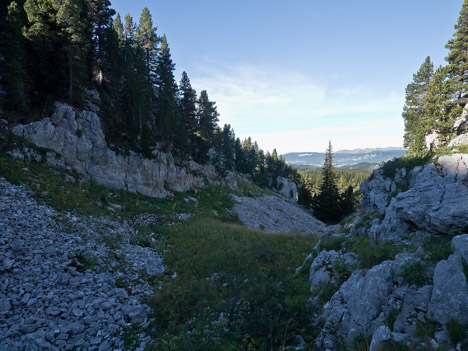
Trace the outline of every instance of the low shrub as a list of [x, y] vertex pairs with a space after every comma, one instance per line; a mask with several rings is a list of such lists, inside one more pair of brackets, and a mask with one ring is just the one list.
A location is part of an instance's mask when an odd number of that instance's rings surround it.
[[376, 244], [372, 243], [370, 239], [366, 237], [361, 237], [354, 240], [352, 244], [351, 250], [357, 254], [358, 258], [358, 263], [361, 268], [371, 268], [376, 265], [377, 265], [386, 260], [390, 260], [394, 258], [397, 253], [401, 252], [401, 250], [394, 242], [388, 241], [384, 242], [380, 244]]
[[423, 166], [431, 162], [433, 156], [429, 154], [423, 157], [412, 157], [406, 156], [398, 158], [395, 158], [382, 164], [380, 167], [382, 171], [383, 176], [389, 178], [394, 179], [396, 170], [398, 169], [405, 168], [408, 174], [412, 169], [418, 166]]
[[456, 344], [466, 338], [467, 338], [467, 326], [463, 325], [458, 322], [454, 320], [451, 321], [446, 324], [448, 325], [446, 325], [449, 337], [452, 342], [452, 343]]
[[339, 251], [347, 245], [350, 241], [351, 240], [347, 238], [342, 236], [329, 236], [327, 237], [323, 237], [320, 241], [318, 245], [319, 252], [320, 251], [325, 250], [330, 251], [332, 250]]
[[427, 264], [421, 261], [409, 263], [404, 266], [402, 270], [401, 276], [403, 277], [404, 282], [410, 285], [415, 285], [419, 287], [430, 283], [430, 277], [427, 271]]

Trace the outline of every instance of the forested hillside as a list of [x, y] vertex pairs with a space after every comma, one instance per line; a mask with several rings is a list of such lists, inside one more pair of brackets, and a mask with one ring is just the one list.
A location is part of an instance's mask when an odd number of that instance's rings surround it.
[[234, 169], [239, 172], [250, 174], [256, 183], [262, 185], [274, 184], [278, 175], [298, 180], [297, 172], [285, 163], [284, 159], [278, 156], [276, 151], [264, 153], [255, 142], [248, 138], [242, 141], [236, 137], [231, 125], [217, 126], [218, 114], [215, 102], [211, 101], [205, 89], [198, 94], [192, 87], [187, 73], [183, 72], [178, 85], [174, 73], [175, 64], [172, 60], [167, 37], [158, 33], [148, 9], [144, 7], [137, 24], [130, 15], [121, 16], [112, 9], [110, 0], [17, 0], [0, 4], [0, 114], [13, 123], [22, 123], [39, 119], [51, 113], [55, 101], [61, 101], [78, 108], [96, 110], [103, 122], [108, 144], [117, 151], [125, 152], [131, 149], [150, 158], [154, 149], [171, 152], [178, 161], [194, 159], [198, 163], [210, 162], [223, 169]]

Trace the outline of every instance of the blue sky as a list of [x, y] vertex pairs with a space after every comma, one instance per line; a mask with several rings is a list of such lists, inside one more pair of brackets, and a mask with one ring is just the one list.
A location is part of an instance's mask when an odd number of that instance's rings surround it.
[[266, 151], [276, 147], [279, 153], [298, 151], [324, 151], [330, 139], [335, 150], [370, 147], [402, 146], [403, 129], [402, 109], [404, 102], [405, 87], [426, 57], [430, 56], [436, 65], [443, 65], [447, 51], [444, 46], [452, 36], [463, 0], [230, 0], [172, 0], [168, 1], [114, 0], [111, 6], [123, 15], [129, 12], [137, 23], [143, 7], [148, 7], [160, 35], [166, 33], [176, 67], [176, 79], [180, 80], [181, 73], [185, 70], [197, 92], [206, 89], [211, 100], [216, 101], [220, 115], [220, 124], [229, 123], [241, 139], [250, 135]]

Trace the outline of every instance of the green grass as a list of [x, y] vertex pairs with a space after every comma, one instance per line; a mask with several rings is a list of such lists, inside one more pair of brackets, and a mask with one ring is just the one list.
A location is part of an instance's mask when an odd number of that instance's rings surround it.
[[416, 322], [416, 326], [415, 335], [416, 336], [420, 338], [433, 338], [438, 326], [437, 322], [434, 321], [429, 319], [425, 319], [424, 321], [417, 320]]
[[369, 238], [365, 237], [354, 238], [354, 240], [352, 243], [351, 250], [357, 254], [358, 258], [358, 263], [361, 268], [371, 268], [376, 265], [377, 265], [386, 260], [390, 260], [394, 259], [395, 255], [403, 250], [394, 243], [395, 242], [388, 241], [378, 244], [373, 243]]
[[441, 156], [449, 156], [455, 153], [459, 153], [468, 154], [468, 145], [457, 145], [459, 146], [447, 147], [443, 147], [436, 149], [435, 153], [437, 158]]
[[426, 263], [422, 261], [417, 262], [409, 263], [404, 266], [402, 270], [401, 276], [403, 277], [404, 282], [410, 285], [415, 285], [418, 287], [420, 287], [430, 283], [431, 279], [427, 271], [428, 267]]
[[331, 250], [339, 251], [344, 248], [346, 247], [346, 246], [350, 241], [351, 240], [343, 236], [326, 236], [328, 237], [323, 237], [320, 241], [318, 245], [318, 249], [319, 251], [326, 250], [330, 251]]
[[413, 168], [419, 166], [423, 166], [431, 162], [432, 158], [432, 155], [428, 155], [424, 157], [405, 157], [395, 158], [382, 164], [380, 167], [383, 173], [383, 176], [389, 178], [394, 179], [396, 170], [398, 169], [405, 168], [408, 175]]
[[173, 349], [188, 350], [212, 350], [277, 349], [292, 342], [296, 334], [309, 335], [311, 309], [307, 301], [310, 295], [306, 269], [304, 274], [294, 275], [295, 268], [301, 265], [305, 256], [312, 251], [318, 239], [311, 237], [265, 233], [249, 230], [234, 224], [224, 223], [216, 219], [194, 218], [176, 227], [161, 227], [157, 229], [162, 234], [160, 250], [165, 249], [165, 262], [167, 269], [162, 288], [148, 301], [154, 312], [155, 326], [153, 333], [156, 349], [167, 350]]
[[467, 331], [468, 327], [459, 323], [459, 322], [453, 320], [449, 322], [448, 321], [447, 325], [447, 329], [451, 342], [456, 345], [459, 342], [465, 339], [468, 335]]
[[[42, 164], [18, 160], [4, 153], [0, 153], [0, 176], [5, 178], [13, 184], [24, 184], [33, 192], [36, 199], [59, 211], [75, 211], [80, 214], [91, 216], [106, 216], [121, 219], [131, 218], [138, 214], [145, 213], [156, 213], [167, 217], [168, 221], [172, 220], [173, 213], [193, 213], [211, 215], [215, 209], [220, 219], [227, 221], [237, 221], [237, 216], [231, 213], [232, 203], [225, 194], [231, 192], [229, 188], [210, 187], [196, 193], [192, 192], [186, 193], [174, 193], [173, 197], [162, 199], [152, 198], [122, 190], [113, 190], [92, 182], [86, 183], [79, 183], [66, 181], [64, 176], [67, 172], [60, 172]], [[197, 198], [197, 202], [183, 200], [188, 196]], [[69, 177], [74, 175], [68, 172]]]
[[452, 253], [451, 247], [451, 243], [452, 237], [450, 236], [431, 236], [424, 239], [422, 243], [424, 251], [429, 255], [428, 260], [427, 258], [428, 263], [432, 265], [440, 261], [448, 258]]

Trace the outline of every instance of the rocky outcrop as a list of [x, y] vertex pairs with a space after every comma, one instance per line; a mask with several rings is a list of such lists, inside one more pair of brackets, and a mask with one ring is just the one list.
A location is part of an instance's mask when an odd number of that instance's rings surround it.
[[406, 255], [400, 255], [393, 261], [386, 261], [368, 270], [355, 270], [350, 277], [333, 296], [329, 302], [324, 306], [321, 317], [325, 320], [325, 325], [323, 338], [319, 339], [319, 342], [325, 342], [327, 329], [332, 328], [341, 334], [346, 336], [346, 339], [351, 341], [359, 335], [371, 335], [381, 326], [392, 310], [398, 308], [395, 301], [404, 297], [407, 287], [400, 287], [398, 283], [398, 274], [401, 270], [402, 266], [410, 262], [415, 261], [413, 257]]
[[[55, 112], [51, 117], [25, 125], [19, 125], [13, 128], [13, 133], [22, 137], [40, 147], [52, 150], [57, 154], [49, 153], [47, 159], [50, 164], [57, 166], [68, 167], [76, 171], [83, 176], [105, 186], [116, 189], [125, 189], [132, 192], [154, 197], [164, 197], [172, 194], [169, 190], [178, 191], [187, 191], [197, 187], [205, 187], [205, 180], [214, 183], [217, 175], [212, 165], [203, 166], [190, 162], [187, 168], [176, 166], [171, 155], [155, 150], [153, 153], [154, 159], [149, 159], [131, 151], [127, 154], [120, 154], [108, 148], [98, 115], [92, 111], [78, 111], [67, 105], [57, 102]], [[224, 184], [235, 188], [236, 184], [235, 178], [230, 180]]]
[[311, 264], [309, 276], [310, 292], [315, 294], [326, 285], [338, 285], [340, 280], [337, 271], [337, 266], [342, 266], [339, 268], [352, 270], [356, 265], [356, 258], [354, 254], [350, 253], [340, 253], [333, 250], [328, 251], [323, 249], [318, 255]]
[[463, 324], [468, 324], [468, 250], [468, 234], [459, 236], [455, 237], [452, 241], [452, 249], [455, 253], [446, 260], [440, 261], [436, 266], [434, 273], [434, 286], [431, 300], [429, 304], [429, 309], [428, 314], [430, 318], [444, 325], [453, 319]]
[[288, 199], [295, 202], [297, 198], [297, 184], [291, 180], [287, 178], [279, 176], [276, 179], [276, 183], [275, 190], [277, 191], [287, 199]]
[[379, 215], [385, 214], [383, 220], [374, 222], [369, 231], [370, 235], [382, 240], [390, 240], [408, 236], [413, 232], [422, 232], [434, 234], [453, 234], [468, 230], [468, 154], [456, 154], [449, 156], [439, 157], [437, 166], [433, 164], [429, 164], [423, 167], [416, 167], [409, 174], [410, 178], [406, 180], [409, 185], [409, 189], [401, 192], [392, 198], [388, 206], [384, 208], [384, 202], [390, 198], [392, 185], [397, 179], [393, 180], [381, 177], [375, 177], [370, 181], [364, 182], [360, 189], [363, 194], [362, 206], [365, 211]]
[[370, 178], [362, 183], [360, 189], [361, 193], [365, 194], [360, 204], [362, 212], [366, 214], [376, 215], [384, 215], [387, 206], [393, 193], [397, 192], [397, 184], [406, 180], [406, 169], [404, 168], [397, 171], [394, 179], [384, 177], [383, 172], [381, 169], [374, 170]]
[[[417, 323], [429, 320], [439, 323], [431, 343], [446, 342], [447, 322], [456, 321], [462, 325], [468, 324], [468, 279], [467, 275], [468, 245], [468, 234], [453, 237], [451, 246], [453, 253], [448, 258], [437, 263], [434, 270], [427, 267], [427, 272], [432, 272], [432, 284], [421, 286], [408, 284], [403, 277], [410, 266], [420, 262], [420, 258], [413, 254], [398, 254], [395, 259], [383, 262], [368, 270], [359, 269], [354, 271], [349, 278], [323, 307], [319, 318], [326, 324], [316, 342], [317, 348], [333, 350], [336, 333], [350, 343], [357, 337], [363, 335], [372, 336], [371, 350], [377, 350], [386, 343], [407, 343], [415, 340]], [[325, 282], [333, 282], [333, 262], [339, 259], [346, 259], [349, 253], [330, 251], [321, 251], [312, 264], [310, 272], [311, 291], [316, 292], [316, 287]]]
[[291, 202], [277, 196], [267, 195], [255, 198], [245, 197], [242, 198], [230, 195], [235, 204], [234, 209], [238, 215], [241, 222], [250, 228], [260, 230], [264, 230], [270, 232], [297, 233], [321, 236], [327, 232], [327, 228], [325, 224], [318, 220], [298, 206]]
[[[151, 249], [119, 242], [116, 238], [132, 236], [127, 227], [108, 220], [76, 216], [71, 214], [61, 214], [48, 207], [37, 204], [23, 187], [13, 186], [0, 177], [0, 350], [115, 350], [123, 348], [122, 329], [134, 323], [139, 325], [146, 323], [149, 310], [143, 299], [153, 292], [148, 283], [140, 278], [140, 272], [143, 268], [149, 276], [160, 275], [164, 270], [162, 257]], [[114, 244], [111, 249], [103, 243], [103, 232]], [[135, 335], [143, 347], [147, 336]]]

